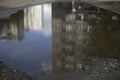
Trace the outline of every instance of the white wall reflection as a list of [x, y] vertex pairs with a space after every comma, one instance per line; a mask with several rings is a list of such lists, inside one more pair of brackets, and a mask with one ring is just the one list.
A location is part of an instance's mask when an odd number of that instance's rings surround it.
[[30, 7], [24, 10], [24, 25], [26, 30], [38, 31], [42, 31], [45, 36], [47, 37], [51, 35], [51, 18], [52, 20], [51, 15], [52, 15], [51, 12], [52, 14], [51, 8], [51, 4], [41, 4], [43, 5], [39, 5], [32, 7]]
[[24, 23], [25, 29], [35, 30], [40, 31], [42, 30], [42, 5], [37, 5], [39, 6], [30, 7], [24, 10]]
[[44, 12], [43, 19], [43, 25], [44, 25], [43, 29], [43, 33], [46, 37], [51, 36], [51, 32], [52, 34], [51, 30], [52, 32], [51, 27], [52, 23], [51, 25], [52, 21], [52, 9], [51, 4], [44, 4], [43, 7], [43, 14]]
[[24, 32], [27, 31], [34, 31], [38, 33], [42, 33], [45, 37], [47, 37], [51, 36], [51, 25], [52, 17], [51, 19], [52, 14], [51, 5], [52, 4], [49, 3], [45, 4], [29, 7], [23, 10], [24, 11], [19, 11], [14, 14], [11, 15], [3, 20], [0, 19], [0, 42], [18, 42], [23, 40], [24, 38], [24, 34], [25, 36]]

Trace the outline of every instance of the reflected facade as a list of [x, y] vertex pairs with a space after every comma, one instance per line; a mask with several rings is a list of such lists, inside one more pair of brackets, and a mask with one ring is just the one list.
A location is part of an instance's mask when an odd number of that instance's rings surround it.
[[[21, 41], [24, 37], [24, 24], [23, 19], [24, 15], [23, 17], [23, 13], [24, 12], [20, 11], [19, 12], [10, 16], [8, 20], [7, 18], [2, 20], [1, 19], [0, 25], [0, 29], [1, 27], [0, 32], [0, 41], [5, 41], [3, 42], [10, 41], [14, 41], [12, 42], [16, 41], [15, 42]], [[19, 17], [20, 16], [22, 17]]]
[[[120, 70], [118, 66], [119, 66], [119, 61], [118, 59], [120, 58], [119, 53], [119, 49], [120, 47], [116, 45], [117, 47], [116, 51], [118, 51], [118, 53], [112, 53], [114, 50], [115, 46], [114, 44], [114, 48], [109, 45], [113, 44], [115, 43], [111, 41], [115, 41], [118, 40], [120, 36], [118, 37], [117, 35], [117, 39], [113, 38], [113, 36], [114, 30], [118, 32], [119, 32], [119, 30], [115, 30], [117, 26], [119, 26], [120, 28], [118, 15], [109, 11], [106, 14], [106, 10], [98, 8], [89, 4], [80, 3], [76, 3], [75, 2], [74, 7], [77, 11], [73, 12], [71, 3], [55, 3], [57, 4], [53, 4], [53, 12], [52, 17], [53, 15], [52, 26], [52, 30], [53, 28], [52, 35], [52, 44], [53, 49], [51, 50], [53, 51], [52, 56], [52, 68], [53, 74], [57, 75], [56, 79], [59, 80], [63, 79], [68, 80], [66, 79], [73, 80], [80, 80], [78, 79], [85, 80], [96, 80], [103, 79], [107, 80], [112, 79], [110, 80], [115, 80], [119, 78], [119, 74], [113, 69], [117, 69], [119, 73]], [[112, 32], [112, 33], [108, 33], [106, 29], [110, 29], [110, 32]], [[110, 76], [111, 74], [116, 76], [112, 77]], [[109, 22], [114, 22], [114, 25], [113, 23]], [[115, 28], [115, 29], [111, 29], [111, 28]], [[115, 42], [118, 43], [119, 45], [119, 42]], [[110, 71], [111, 73], [108, 72]]]
[[[7, 16], [3, 18], [0, 19], [0, 62], [1, 60], [1, 59], [10, 65], [10, 66], [15, 67], [15, 68], [37, 77], [40, 72], [44, 70], [50, 70], [51, 68], [51, 30], [51, 18], [52, 20], [51, 13], [51, 8], [52, 8], [50, 3], [46, 3], [48, 4], [43, 4], [34, 6], [30, 6], [26, 8], [23, 10], [17, 11], [9, 16], [9, 17]], [[7, 12], [6, 10], [5, 12]], [[11, 11], [12, 13], [12, 10]]]
[[[53, 5], [53, 23], [53, 71], [62, 71], [62, 70], [67, 72], [68, 71], [72, 70], [73, 71], [80, 71], [78, 70], [82, 68], [81, 63], [83, 63], [82, 58], [83, 60], [86, 56], [87, 50], [90, 43], [90, 35], [91, 31], [90, 30], [92, 27], [93, 26], [88, 23], [88, 19], [92, 19], [88, 17], [91, 16], [95, 13], [96, 13], [96, 10], [84, 10], [84, 9], [79, 12], [72, 12], [72, 6], [66, 13], [66, 8], [69, 8], [71, 5], [71, 3], [64, 3], [64, 9], [62, 5], [59, 5], [62, 3], [58, 3], [58, 4]], [[65, 12], [62, 16], [61, 18], [60, 15], [54, 15], [57, 13], [55, 12], [58, 8], [56, 7], [62, 8], [63, 11], [60, 12]], [[91, 5], [84, 5], [81, 7], [88, 7]], [[75, 7], [79, 6], [77, 5], [79, 4], [75, 4]], [[75, 10], [79, 11], [79, 9], [77, 9]]]
[[30, 30], [28, 29], [33, 30], [41, 31], [43, 26], [41, 25], [43, 25], [42, 20], [43, 22], [42, 18], [43, 20], [43, 5], [39, 5], [37, 6], [31, 7], [24, 10], [24, 25], [27, 31], [27, 29]]
[[[9, 17], [7, 17], [3, 19], [0, 20], [0, 25], [1, 29], [0, 30], [1, 30], [0, 35], [1, 33], [0, 40], [1, 41], [5, 41], [5, 42], [9, 41], [18, 42], [22, 40], [23, 40], [25, 31], [43, 31], [43, 34], [48, 37], [49, 36], [51, 35], [51, 4], [42, 4], [44, 5], [39, 5], [31, 7], [29, 7], [23, 10], [19, 11], [14, 14], [13, 14]], [[47, 18], [46, 15], [45, 15], [48, 10], [49, 10], [49, 14], [47, 14], [48, 16]], [[48, 20], [50, 21], [45, 22], [43, 21]], [[47, 26], [46, 24], [47, 22]]]

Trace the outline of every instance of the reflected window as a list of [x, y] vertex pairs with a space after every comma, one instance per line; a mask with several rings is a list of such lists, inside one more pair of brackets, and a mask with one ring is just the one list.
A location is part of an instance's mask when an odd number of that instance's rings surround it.
[[75, 19], [75, 14], [67, 14], [66, 17], [66, 21], [74, 21]]
[[73, 30], [73, 26], [69, 24], [67, 25], [66, 26], [66, 31], [72, 31]]
[[84, 27], [82, 23], [78, 28], [79, 31], [83, 31]]
[[84, 14], [79, 13], [78, 15], [80, 20], [84, 20]]
[[83, 40], [83, 35], [78, 35], [78, 40], [84, 41]]
[[57, 29], [61, 29], [62, 27], [60, 23], [57, 23], [57, 27], [56, 25]]
[[94, 15], [96, 14], [92, 14], [91, 16], [90, 14], [90, 19], [97, 17]]
[[82, 31], [87, 32], [87, 28], [89, 27], [85, 26], [84, 25], [84, 30]]
[[62, 37], [62, 35], [58, 33], [57, 35], [56, 33], [56, 38], [59, 39], [63, 38]]
[[116, 16], [112, 16], [113, 21], [114, 20], [117, 20], [119, 18]]
[[65, 59], [67, 61], [73, 62], [74, 61], [74, 57], [72, 56], [66, 56]]
[[89, 25], [87, 27], [87, 32], [90, 32], [90, 30], [92, 27], [93, 26]]
[[73, 46], [68, 44], [65, 46], [66, 51], [67, 50], [72, 51], [73, 50]]
[[69, 68], [73, 69], [73, 65], [71, 64], [65, 64], [65, 68], [68, 69]]
[[74, 36], [70, 34], [69, 34], [67, 35], [66, 36], [66, 41], [73, 41], [74, 40]]
[[62, 66], [60, 61], [58, 61], [57, 64], [57, 66], [61, 67]]
[[82, 68], [82, 64], [77, 64], [77, 68], [80, 69]]

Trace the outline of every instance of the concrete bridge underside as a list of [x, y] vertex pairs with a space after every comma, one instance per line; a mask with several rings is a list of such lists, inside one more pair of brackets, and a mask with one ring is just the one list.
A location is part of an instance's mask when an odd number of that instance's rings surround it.
[[[31, 5], [44, 3], [49, 2], [71, 2], [72, 0], [0, 0], [0, 10], [4, 10], [5, 9], [19, 7], [23, 6], [27, 6]], [[76, 2], [80, 2], [81, 1], [89, 3], [97, 6], [108, 10], [112, 11], [116, 13], [119, 13], [120, 15], [120, 0], [74, 0]]]

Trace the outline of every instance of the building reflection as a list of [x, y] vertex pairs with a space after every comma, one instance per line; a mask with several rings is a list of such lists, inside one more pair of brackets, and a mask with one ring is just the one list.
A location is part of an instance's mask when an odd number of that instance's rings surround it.
[[[87, 20], [91, 18], [88, 17], [93, 15], [93, 13], [96, 13], [96, 10], [83, 10], [79, 11], [79, 7], [78, 9], [76, 7], [76, 10], [80, 12], [73, 12], [71, 7], [70, 9], [71, 3], [65, 3], [63, 4], [59, 3], [54, 5], [53, 6], [53, 38], [53, 71], [57, 72], [58, 71], [66, 71], [64, 72], [71, 71], [78, 71], [79, 73], [79, 69], [83, 68], [82, 67], [82, 63], [83, 63], [82, 59], [84, 59], [86, 54], [83, 54], [83, 52], [86, 53], [87, 51], [87, 46], [88, 46], [90, 42], [89, 41], [90, 37], [89, 39], [90, 30], [92, 27], [93, 26], [89, 24]], [[58, 8], [62, 10], [64, 11], [56, 12], [56, 11]], [[88, 7], [91, 5], [84, 5], [84, 7]], [[62, 13], [62, 15], [59, 15], [55, 13]], [[75, 7], [79, 5], [77, 4], [75, 4]], [[65, 10], [68, 9], [68, 11]]]
[[43, 18], [43, 5], [38, 5], [36, 6], [30, 7], [26, 9], [24, 9], [24, 23], [25, 29], [31, 30], [35, 30], [40, 31], [42, 30], [42, 24], [43, 26], [42, 20], [43, 22], [42, 18], [43, 20], [42, 16]]
[[[94, 66], [97, 65], [97, 59], [93, 59], [96, 57], [100, 58], [101, 60], [103, 57], [110, 58], [117, 58], [117, 60], [120, 56], [119, 51], [120, 46], [116, 45], [113, 46], [118, 48], [115, 50], [119, 52], [116, 55], [116, 52], [112, 53], [109, 53], [113, 51], [114, 51], [114, 47], [110, 48], [111, 43], [114, 44], [112, 41], [115, 40], [113, 41], [119, 40], [119, 33], [118, 34], [116, 37], [116, 40], [113, 36], [114, 32], [114, 30], [120, 32], [120, 28], [119, 30], [120, 25], [118, 24], [119, 22], [118, 15], [114, 13], [107, 11], [107, 14], [105, 10], [97, 8], [96, 7], [89, 4], [79, 3], [75, 3], [75, 6], [76, 12], [72, 12], [72, 4], [70, 3], [56, 3], [54, 4], [53, 5], [53, 15], [52, 30], [53, 28], [52, 35], [53, 35], [52, 38], [53, 50], [52, 59], [52, 70], [55, 74], [60, 73], [66, 73], [68, 74], [64, 74], [65, 76], [71, 74], [72, 77], [74, 78], [73, 75], [80, 75], [82, 70], [91, 70], [95, 67], [98, 67], [99, 69], [99, 66]], [[101, 65], [103, 69], [106, 66], [103, 66], [104, 64], [98, 61]], [[104, 32], [107, 28], [110, 31], [108, 32]], [[103, 42], [105, 41], [106, 42], [108, 41], [111, 40], [108, 44]], [[94, 60], [96, 60], [96, 63], [94, 63]], [[116, 44], [118, 43], [119, 45], [119, 42], [116, 42]], [[110, 22], [114, 22], [114, 24], [112, 23]], [[78, 80], [79, 79], [74, 79], [76, 80]], [[105, 38], [106, 36], [107, 38], [107, 39]], [[104, 22], [107, 21], [109, 22]], [[107, 35], [109, 34], [110, 36]], [[104, 41], [99, 41], [102, 40]], [[112, 31], [112, 35], [111, 33]]]
[[51, 9], [51, 4], [49, 3], [45, 4], [43, 4], [35, 6], [34, 6], [24, 9], [24, 22], [25, 30], [38, 31], [42, 31], [44, 35], [44, 36], [49, 37], [47, 36], [51, 36], [51, 12], [52, 14]]
[[[50, 29], [51, 25], [51, 4], [42, 4], [44, 5], [40, 5], [29, 7], [23, 10], [19, 11], [18, 12], [13, 14], [6, 18], [1, 19], [0, 22], [0, 41], [11, 42], [12, 40], [12, 42], [16, 41], [14, 42], [18, 42], [22, 40], [23, 40], [25, 33], [25, 31], [34, 31], [43, 32], [44, 35], [48, 37], [49, 36], [51, 35], [51, 27]], [[47, 15], [44, 15], [48, 13], [45, 12], [49, 12], [49, 14], [47, 16], [49, 17], [44, 17]], [[45, 21], [47, 22], [44, 22]]]
[[0, 41], [6, 41], [4, 42], [9, 41], [13, 41], [17, 42], [22, 40], [24, 37], [24, 26], [23, 17], [23, 13], [24, 12], [21, 11], [17, 12], [18, 13], [12, 15], [8, 18], [2, 19], [0, 21]]

